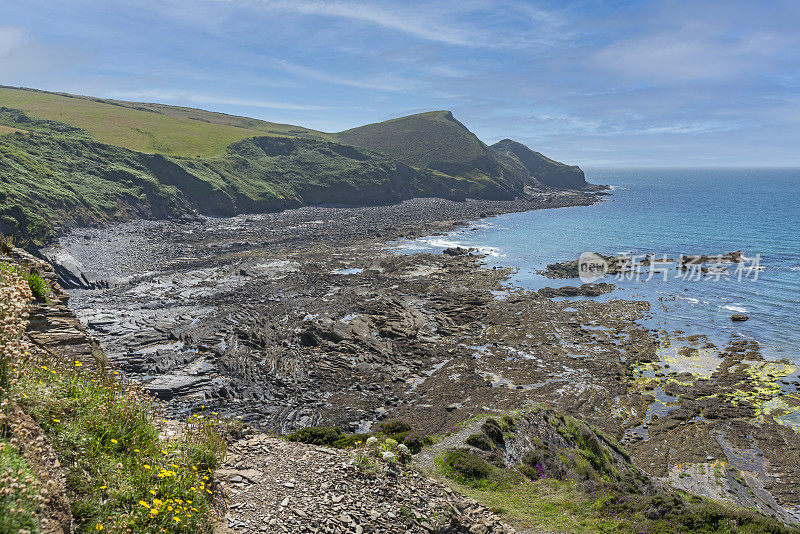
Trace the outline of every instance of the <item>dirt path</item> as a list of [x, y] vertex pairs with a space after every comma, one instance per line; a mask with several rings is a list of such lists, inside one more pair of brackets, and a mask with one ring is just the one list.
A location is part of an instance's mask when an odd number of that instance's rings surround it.
[[448, 449], [461, 446], [469, 436], [477, 432], [480, 427], [489, 416], [485, 415], [471, 419], [461, 425], [459, 430], [454, 433], [449, 435], [431, 446], [426, 447], [418, 454], [414, 456], [413, 463], [421, 471], [425, 473], [432, 473], [435, 469], [435, 461], [438, 456]]
[[356, 452], [287, 442], [262, 434], [257, 434], [231, 445], [226, 463], [214, 474], [224, 496], [227, 513], [222, 514], [216, 529], [217, 533], [248, 532], [289, 533], [462, 533], [482, 534], [515, 532], [482, 506], [412, 469], [383, 470], [379, 461], [374, 460], [376, 467], [360, 467]]

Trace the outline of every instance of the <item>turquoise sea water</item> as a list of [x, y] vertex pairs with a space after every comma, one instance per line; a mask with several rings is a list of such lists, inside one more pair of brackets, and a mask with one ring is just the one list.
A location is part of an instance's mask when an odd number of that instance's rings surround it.
[[[589, 182], [613, 185], [612, 195], [598, 205], [509, 214], [487, 219], [444, 236], [430, 237], [399, 244], [401, 251], [435, 251], [454, 245], [478, 247], [489, 254], [488, 263], [518, 268], [511, 284], [531, 289], [581, 284], [579, 280], [550, 280], [535, 273], [549, 263], [575, 259], [583, 252], [650, 254], [676, 259], [681, 254], [717, 254], [740, 250], [749, 258], [760, 256], [763, 269], [739, 281], [736, 276], [716, 281], [706, 276], [700, 281], [679, 280], [673, 263], [666, 282], [661, 275], [649, 281], [620, 280], [608, 275], [603, 281], [615, 283], [619, 289], [602, 298], [648, 299], [653, 305], [650, 326], [707, 335], [722, 346], [733, 335], [758, 340], [766, 357], [785, 357], [800, 364], [800, 169], [644, 169], [606, 170], [587, 170]], [[733, 324], [730, 315], [744, 312], [751, 320]]]

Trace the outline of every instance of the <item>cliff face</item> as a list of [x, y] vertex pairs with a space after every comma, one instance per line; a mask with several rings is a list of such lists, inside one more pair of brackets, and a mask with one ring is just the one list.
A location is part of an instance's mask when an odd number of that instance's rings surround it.
[[532, 150], [523, 144], [509, 139], [505, 139], [491, 146], [494, 151], [518, 163], [529, 173], [532, 178], [543, 185], [563, 189], [584, 189], [589, 185], [585, 179], [584, 173], [578, 166], [568, 165], [550, 159], [538, 152]]
[[[587, 185], [579, 168], [558, 163], [507, 139], [490, 148], [448, 111], [428, 112], [359, 127], [336, 134], [201, 112], [196, 117], [186, 109], [154, 105], [140, 106], [0, 87], [0, 99], [20, 108], [0, 106], [0, 216], [0, 233], [15, 236], [22, 245], [42, 245], [45, 241], [72, 228], [143, 218], [178, 218], [198, 214], [226, 216], [323, 204], [356, 205], [383, 205], [420, 197], [464, 199], [513, 200], [541, 186], [582, 189]], [[150, 141], [139, 139], [143, 131]]]

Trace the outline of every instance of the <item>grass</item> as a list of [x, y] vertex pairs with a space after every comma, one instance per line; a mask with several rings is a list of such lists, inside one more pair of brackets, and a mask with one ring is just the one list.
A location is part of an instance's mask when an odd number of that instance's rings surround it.
[[[467, 438], [477, 449], [469, 447], [447, 449], [435, 461], [437, 472], [459, 490], [488, 507], [519, 529], [538, 531], [578, 533], [652, 533], [675, 534], [683, 532], [720, 533], [800, 533], [800, 528], [784, 526], [778, 520], [748, 509], [695, 497], [655, 483], [631, 464], [630, 458], [614, 439], [584, 422], [544, 407], [540, 407], [514, 417], [487, 418], [481, 426], [481, 432]], [[521, 464], [510, 465], [506, 463], [522, 452]], [[516, 437], [518, 431], [531, 433]], [[510, 446], [515, 454], [505, 454]]]
[[[260, 135], [296, 136], [328, 139], [331, 135], [297, 126], [270, 122], [195, 109], [157, 104], [129, 102], [34, 90], [0, 86], [0, 106], [19, 109], [38, 117], [72, 125], [86, 131], [97, 141], [142, 152], [163, 154], [185, 157], [209, 157], [222, 153], [228, 145], [245, 138]], [[14, 124], [2, 127], [14, 130]], [[0, 130], [0, 135], [10, 132]]]
[[392, 156], [409, 165], [422, 168], [430, 166], [437, 162], [468, 163], [488, 153], [487, 147], [448, 111], [433, 111], [399, 118], [354, 128], [336, 134], [338, 140], [345, 143], [368, 148]]
[[561, 533], [622, 534], [674, 534], [688, 532], [714, 534], [731, 534], [738, 533], [767, 534], [798, 533], [799, 529], [782, 525], [776, 520], [745, 509], [736, 509], [723, 504], [683, 496], [680, 504], [669, 502], [662, 496], [650, 497], [624, 494], [604, 487], [588, 494], [574, 481], [544, 478], [534, 481], [521, 477], [515, 477], [494, 468], [487, 477], [479, 480], [464, 478], [451, 482], [457, 490], [476, 500], [496, 513], [504, 520], [521, 529]]
[[[90, 370], [79, 361], [67, 361], [47, 352], [27, 348], [22, 337], [24, 306], [31, 295], [27, 284], [13, 271], [6, 269], [0, 273], [0, 375], [0, 398], [3, 404], [17, 404], [39, 424], [59, 458], [66, 481], [66, 489], [77, 531], [192, 533], [212, 531], [213, 472], [225, 453], [224, 433], [228, 430], [227, 424], [214, 417], [195, 416], [177, 427], [177, 438], [169, 439], [162, 436], [167, 421], [163, 420], [153, 399], [137, 387], [102, 369]], [[0, 441], [0, 463], [13, 463], [13, 453]], [[0, 417], [0, 435], [13, 434], [13, 424]], [[36, 488], [35, 482], [26, 476], [23, 488]], [[16, 472], [24, 474], [24, 466], [16, 462]]]
[[7, 439], [0, 438], [0, 534], [17, 534], [24, 531], [32, 533], [40, 531], [36, 504], [40, 496], [40, 485], [27, 462]]
[[[50, 294], [50, 288], [48, 283], [41, 275], [38, 271], [30, 269], [22, 269], [8, 263], [0, 262], [0, 273], [7, 272], [12, 272], [18, 274], [27, 284], [34, 298], [40, 302], [48, 302]], [[4, 248], [1, 244], [0, 251]], [[5, 241], [0, 239], [4, 244]]]
[[27, 124], [35, 133], [0, 137], [0, 232], [16, 236], [21, 245], [42, 245], [58, 231], [68, 228], [141, 218], [163, 218], [198, 212], [209, 215], [224, 216], [244, 212], [274, 211], [310, 204], [372, 204], [391, 203], [415, 196], [463, 197], [476, 184], [429, 172], [411, 169], [384, 156], [361, 149], [320, 140], [279, 137], [258, 137], [233, 143], [224, 154], [212, 158], [183, 159], [149, 155], [91, 141], [81, 130], [71, 130], [68, 126], [34, 118], [23, 113], [6, 110], [0, 117]]
[[87, 131], [96, 141], [148, 153], [157, 153], [188, 157], [209, 157], [223, 152], [228, 145], [247, 137], [266, 134], [262, 131], [206, 122], [130, 108], [92, 99], [76, 98], [58, 94], [5, 87], [0, 87], [0, 106], [19, 109], [38, 117], [72, 125]]
[[0, 136], [5, 135], [16, 132], [24, 132], [26, 131], [20, 129], [2, 125], [0, 125]]
[[584, 172], [578, 167], [555, 161], [538, 152], [532, 150], [520, 143], [506, 139], [492, 145], [492, 148], [505, 154], [524, 167], [543, 184], [559, 188], [582, 188], [586, 186]]

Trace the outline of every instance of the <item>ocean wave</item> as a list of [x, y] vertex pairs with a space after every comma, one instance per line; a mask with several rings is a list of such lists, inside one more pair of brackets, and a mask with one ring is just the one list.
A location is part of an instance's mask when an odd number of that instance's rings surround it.
[[746, 313], [749, 311], [745, 308], [740, 306], [724, 305], [722, 305], [717, 307], [738, 313]]
[[433, 237], [431, 238], [422, 238], [411, 241], [397, 243], [395, 248], [405, 251], [429, 251], [432, 249], [442, 249], [458, 247], [467, 248], [472, 248], [480, 254], [495, 257], [505, 257], [500, 248], [488, 246], [475, 246], [459, 241], [452, 240], [440, 237]]
[[465, 247], [465, 245], [461, 242], [452, 240], [448, 240], [443, 238], [435, 238], [424, 238], [419, 240], [419, 242], [423, 243], [429, 246], [429, 247], [440, 248]]

